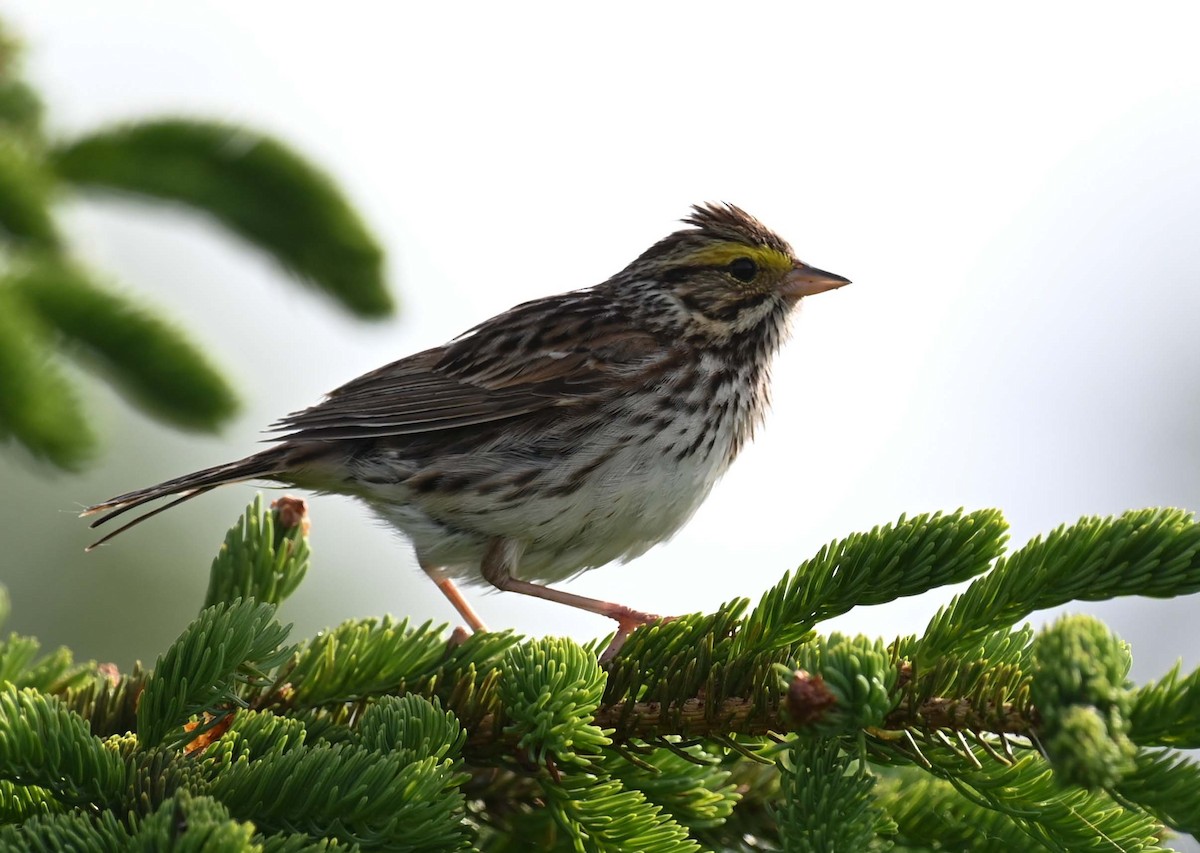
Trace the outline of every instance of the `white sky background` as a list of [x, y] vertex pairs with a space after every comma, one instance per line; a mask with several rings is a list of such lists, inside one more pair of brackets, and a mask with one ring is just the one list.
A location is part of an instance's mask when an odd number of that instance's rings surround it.
[[[569, 588], [664, 614], [710, 609], [735, 596], [755, 597], [829, 540], [919, 511], [1000, 506], [1017, 543], [1080, 516], [1154, 505], [1200, 506], [1200, 71], [1191, 6], [1141, 5], [1135, 16], [1104, 13], [1099, 6], [1006, 5], [1000, 18], [955, 3], [932, 6], [800, 4], [538, 5], [69, 2], [9, 4], [3, 16], [28, 41], [28, 73], [48, 102], [51, 128], [68, 135], [115, 120], [178, 114], [234, 120], [278, 134], [334, 174], [387, 247], [400, 317], [382, 324], [354, 323], [292, 285], [267, 261], [192, 215], [127, 203], [70, 201], [62, 210], [79, 257], [180, 321], [237, 382], [247, 406], [220, 438], [188, 436], [155, 425], [91, 382], [87, 399], [108, 448], [86, 477], [58, 477], [0, 455], [3, 578], [15, 598], [11, 627], [124, 666], [160, 653], [200, 606], [209, 557], [254, 490], [233, 486], [155, 520], [92, 556], [81, 553], [90, 533], [72, 513], [86, 502], [251, 452], [267, 423], [364, 371], [444, 340], [520, 300], [600, 282], [672, 229], [694, 201], [732, 200], [787, 237], [805, 260], [853, 279], [853, 287], [808, 300], [775, 370], [775, 408], [766, 427], [683, 533], [630, 565], [595, 570]], [[313, 499], [315, 567], [283, 613], [301, 637], [346, 618], [388, 612], [441, 621], [454, 617], [401, 542], [347, 498]], [[1159, 676], [1179, 654], [1196, 666], [1196, 599], [1086, 604], [1133, 644], [1138, 679]], [[591, 638], [609, 630], [607, 621], [510, 594], [475, 598], [492, 627]], [[890, 637], [921, 632], [940, 600], [929, 596], [852, 613], [826, 626]], [[126, 568], [137, 559], [155, 566], [147, 576]]]

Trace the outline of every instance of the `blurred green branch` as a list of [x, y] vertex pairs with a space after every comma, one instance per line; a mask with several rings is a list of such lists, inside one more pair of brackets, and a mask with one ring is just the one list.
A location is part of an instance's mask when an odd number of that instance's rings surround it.
[[158, 203], [171, 203], [205, 214], [278, 262], [296, 280], [319, 289], [358, 317], [386, 316], [393, 308], [383, 280], [381, 247], [331, 179], [283, 143], [247, 128], [197, 119], [163, 119], [125, 124], [72, 139], [50, 139], [44, 130], [42, 101], [20, 75], [20, 45], [0, 28], [0, 436], [61, 468], [79, 468], [94, 451], [95, 439], [71, 383], [57, 365], [56, 351], [73, 357], [102, 376], [144, 412], [180, 428], [213, 431], [236, 412], [236, 398], [230, 386], [180, 330], [112, 290], [74, 258], [54, 218], [54, 203], [69, 192], [116, 193]]

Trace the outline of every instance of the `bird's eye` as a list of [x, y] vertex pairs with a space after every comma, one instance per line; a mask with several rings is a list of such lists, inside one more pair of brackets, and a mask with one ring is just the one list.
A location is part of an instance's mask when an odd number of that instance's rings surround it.
[[744, 282], [750, 282], [756, 275], [758, 270], [757, 265], [753, 260], [747, 257], [739, 257], [732, 261], [728, 266], [728, 270], [731, 275], [738, 280]]

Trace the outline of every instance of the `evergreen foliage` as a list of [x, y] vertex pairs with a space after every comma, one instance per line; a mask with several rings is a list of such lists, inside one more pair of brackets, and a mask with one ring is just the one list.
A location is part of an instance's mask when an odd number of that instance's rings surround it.
[[[308, 569], [307, 525], [298, 502], [285, 498], [268, 509], [257, 499], [231, 531], [212, 567], [206, 606], [148, 673], [74, 664], [65, 650], [42, 656], [31, 639], [13, 635], [0, 649], [0, 850], [560, 850], [607, 851], [951, 849], [1158, 850], [1170, 831], [1200, 834], [1200, 765], [1178, 750], [1196, 745], [1200, 674], [1174, 671], [1140, 688], [1129, 682], [1130, 649], [1094, 618], [1068, 615], [1036, 633], [1025, 625], [1001, 626], [996, 613], [1025, 614], [1068, 596], [1189, 593], [1200, 570], [1196, 523], [1179, 511], [1136, 511], [1114, 518], [1090, 518], [1003, 555], [1005, 527], [998, 513], [949, 513], [905, 518], [832, 544], [764, 595], [756, 609], [739, 599], [710, 615], [693, 614], [637, 631], [606, 670], [596, 663], [596, 644], [489, 633], [467, 637], [388, 618], [354, 620], [293, 646], [274, 612]], [[892, 640], [815, 634], [816, 622], [862, 598], [872, 602], [965, 577], [978, 578], [919, 635]], [[875, 561], [885, 567], [883, 584], [871, 583]], [[899, 580], [905, 565], [925, 579]]]
[[842, 743], [834, 738], [796, 737], [780, 762], [782, 782], [780, 802], [777, 811], [780, 832], [784, 848], [790, 851], [804, 852], [868, 850], [880, 831], [890, 834], [896, 829], [876, 804], [871, 792], [876, 782], [863, 762], [856, 761]]
[[230, 385], [181, 331], [115, 290], [73, 259], [69, 240], [57, 227], [54, 204], [70, 191], [117, 194], [199, 210], [274, 259], [298, 281], [315, 286], [359, 317], [379, 317], [392, 310], [382, 274], [382, 250], [331, 179], [281, 142], [246, 128], [195, 119], [150, 120], [102, 130], [74, 139], [52, 139], [42, 126], [43, 108], [37, 93], [21, 78], [19, 45], [0, 27], [0, 440], [11, 440], [35, 457], [69, 470], [83, 466], [94, 451], [95, 440], [71, 383], [57, 364], [58, 351], [98, 373], [140, 410], [175, 426], [212, 432], [228, 421], [238, 406]]
[[57, 345], [83, 363], [104, 374], [128, 399], [163, 421], [183, 428], [213, 430], [233, 415], [238, 403], [225, 382], [200, 353], [189, 346], [179, 346], [183, 333], [122, 296], [99, 286], [80, 270], [48, 255], [13, 265], [6, 279], [9, 292], [24, 302], [44, 328], [53, 330]]
[[49, 333], [31, 310], [10, 287], [0, 284], [0, 402], [0, 440], [15, 440], [36, 457], [47, 459], [64, 468], [79, 468], [86, 459], [95, 439], [72, 387], [59, 367], [48, 358], [42, 341]]
[[275, 503], [287, 511], [266, 513], [260, 494], [236, 524], [229, 531], [211, 567], [210, 582], [204, 604], [205, 608], [242, 599], [278, 605], [295, 590], [306, 574], [309, 564], [309, 552], [303, 522], [290, 517], [290, 509], [300, 502], [287, 497]]
[[205, 212], [250, 243], [261, 248], [305, 282], [321, 288], [356, 313], [370, 318], [391, 312], [391, 301], [380, 284], [382, 253], [359, 218], [328, 177], [279, 142], [245, 128], [213, 122], [169, 118], [106, 129], [56, 147], [51, 154], [55, 169], [64, 180], [81, 187], [129, 193], [177, 203]]
[[158, 746], [173, 732], [178, 740], [195, 733], [184, 731], [183, 726], [192, 717], [214, 714], [220, 705], [241, 704], [237, 684], [254, 685], [289, 656], [291, 649], [281, 645], [289, 630], [273, 620], [275, 605], [235, 599], [230, 605], [219, 604], [206, 608], [158, 661], [142, 692], [138, 705], [138, 739], [145, 746]]

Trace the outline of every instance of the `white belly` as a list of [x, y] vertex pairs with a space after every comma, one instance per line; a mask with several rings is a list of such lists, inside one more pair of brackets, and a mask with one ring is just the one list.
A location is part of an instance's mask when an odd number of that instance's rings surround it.
[[[681, 417], [640, 442], [627, 440], [633, 428], [626, 417], [612, 417], [607, 430], [583, 447], [573, 447], [560, 463], [540, 457], [525, 463], [540, 473], [519, 495], [496, 489], [481, 495], [468, 488], [454, 495], [419, 495], [398, 486], [393, 494], [361, 494], [379, 516], [408, 535], [424, 565], [441, 567], [458, 580], [483, 583], [478, 567], [490, 539], [503, 538], [522, 542], [525, 548], [515, 575], [526, 580], [553, 582], [613, 561], [632, 559], [675, 534], [697, 510], [760, 418], [765, 404], [765, 382], [751, 394], [739, 397], [732, 386], [714, 402], [719, 403], [728, 395], [728, 406], [713, 405], [714, 399], [697, 400], [697, 408], [709, 416]], [[450, 470], [475, 469], [484, 479], [509, 477], [514, 465], [510, 448], [504, 458], [484, 452], [443, 461]]]
[[[534, 498], [508, 505], [484, 498], [459, 498], [450, 506], [448, 501], [400, 500], [396, 502], [365, 499], [377, 515], [409, 536], [422, 563], [441, 567], [464, 582], [483, 582], [478, 567], [489, 540], [498, 536], [526, 543], [516, 576], [529, 580], [553, 582], [613, 561], [631, 559], [670, 537], [690, 519], [727, 466], [724, 453], [698, 454], [677, 463], [674, 452], [666, 453], [644, 445], [614, 451], [601, 460], [594, 455], [595, 469], [567, 494]], [[551, 490], [570, 475], [550, 470], [537, 485]]]

